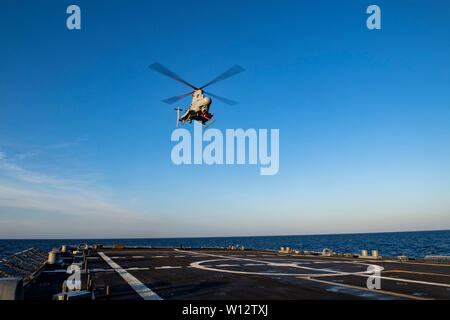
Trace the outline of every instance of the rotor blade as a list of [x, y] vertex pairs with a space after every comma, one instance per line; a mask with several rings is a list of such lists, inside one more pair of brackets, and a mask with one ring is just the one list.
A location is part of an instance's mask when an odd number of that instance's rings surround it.
[[235, 65], [223, 73], [200, 88], [201, 89], [202, 89], [212, 84], [226, 79], [236, 74], [244, 71], [245, 70], [241, 67], [237, 65]]
[[163, 100], [162, 101], [168, 104], [171, 104], [195, 92], [193, 91], [192, 91], [179, 95]]
[[229, 105], [234, 105], [238, 104], [238, 102], [222, 97], [218, 96], [208, 92], [205, 91], [203, 92]]
[[180, 77], [165, 67], [159, 63], [155, 62], [155, 63], [148, 67], [173, 79], [189, 86], [195, 90], [197, 90], [197, 88]]

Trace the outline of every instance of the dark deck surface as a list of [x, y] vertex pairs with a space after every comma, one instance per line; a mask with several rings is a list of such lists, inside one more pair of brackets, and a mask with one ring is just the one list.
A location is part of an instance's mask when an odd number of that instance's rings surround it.
[[[197, 249], [183, 250], [171, 248], [123, 249], [106, 249], [91, 252], [88, 258], [88, 268], [97, 289], [108, 285], [111, 289], [110, 299], [200, 299], [204, 300], [245, 299], [295, 300], [300, 299], [450, 299], [450, 263], [415, 261], [403, 262], [391, 260], [374, 260], [355, 258], [308, 256], [256, 250], [235, 251], [216, 249]], [[65, 272], [67, 267], [48, 266], [26, 292], [25, 299], [51, 299], [53, 294], [61, 292], [62, 282], [69, 276]], [[369, 265], [381, 266], [381, 290], [369, 290], [366, 285], [369, 275], [367, 269]], [[102, 290], [95, 290], [96, 299], [107, 299]], [[83, 289], [88, 275], [82, 272]]]

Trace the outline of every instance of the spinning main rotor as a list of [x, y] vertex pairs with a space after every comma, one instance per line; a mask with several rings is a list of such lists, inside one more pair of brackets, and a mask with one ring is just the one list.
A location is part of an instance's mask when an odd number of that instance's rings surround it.
[[162, 101], [168, 104], [172, 104], [177, 101], [187, 96], [193, 94], [197, 90], [201, 90], [205, 93], [229, 105], [234, 105], [238, 103], [234, 101], [202, 90], [213, 84], [226, 79], [239, 73], [245, 71], [241, 66], [235, 65], [223, 73], [204, 85], [198, 88], [183, 79], [156, 61], [155, 63], [148, 67], [162, 74], [186, 85], [190, 87], [195, 90], [179, 95], [164, 100]]

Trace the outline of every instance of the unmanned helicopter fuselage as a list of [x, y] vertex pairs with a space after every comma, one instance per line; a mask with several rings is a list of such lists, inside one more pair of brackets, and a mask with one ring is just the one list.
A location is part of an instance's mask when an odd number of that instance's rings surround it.
[[[213, 114], [209, 113], [209, 109], [212, 102], [211, 97], [205, 97], [202, 90], [200, 89], [193, 92], [192, 101], [189, 108], [185, 112], [180, 118], [178, 114], [178, 121], [182, 121], [183, 125], [187, 120], [190, 124], [194, 120], [198, 121], [205, 125], [207, 121], [211, 121]], [[181, 109], [176, 108], [180, 111]]]

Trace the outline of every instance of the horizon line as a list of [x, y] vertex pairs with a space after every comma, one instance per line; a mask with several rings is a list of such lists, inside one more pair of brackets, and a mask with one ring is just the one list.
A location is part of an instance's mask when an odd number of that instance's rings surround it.
[[127, 240], [150, 239], [193, 239], [228, 238], [239, 238], [262, 237], [278, 237], [301, 236], [310, 236], [343, 235], [373, 234], [398, 233], [425, 232], [450, 231], [450, 229], [433, 229], [431, 230], [418, 230], [396, 231], [388, 231], [366, 232], [342, 233], [328, 233], [306, 234], [295, 234], [273, 235], [262, 235], [220, 236], [205, 236], [195, 237], [189, 236], [185, 237], [181, 236], [173, 237], [157, 237], [153, 238], [149, 237], [112, 237], [108, 238], [102, 237], [87, 238], [83, 237], [75, 238], [13, 238], [0, 238], [0, 240]]

